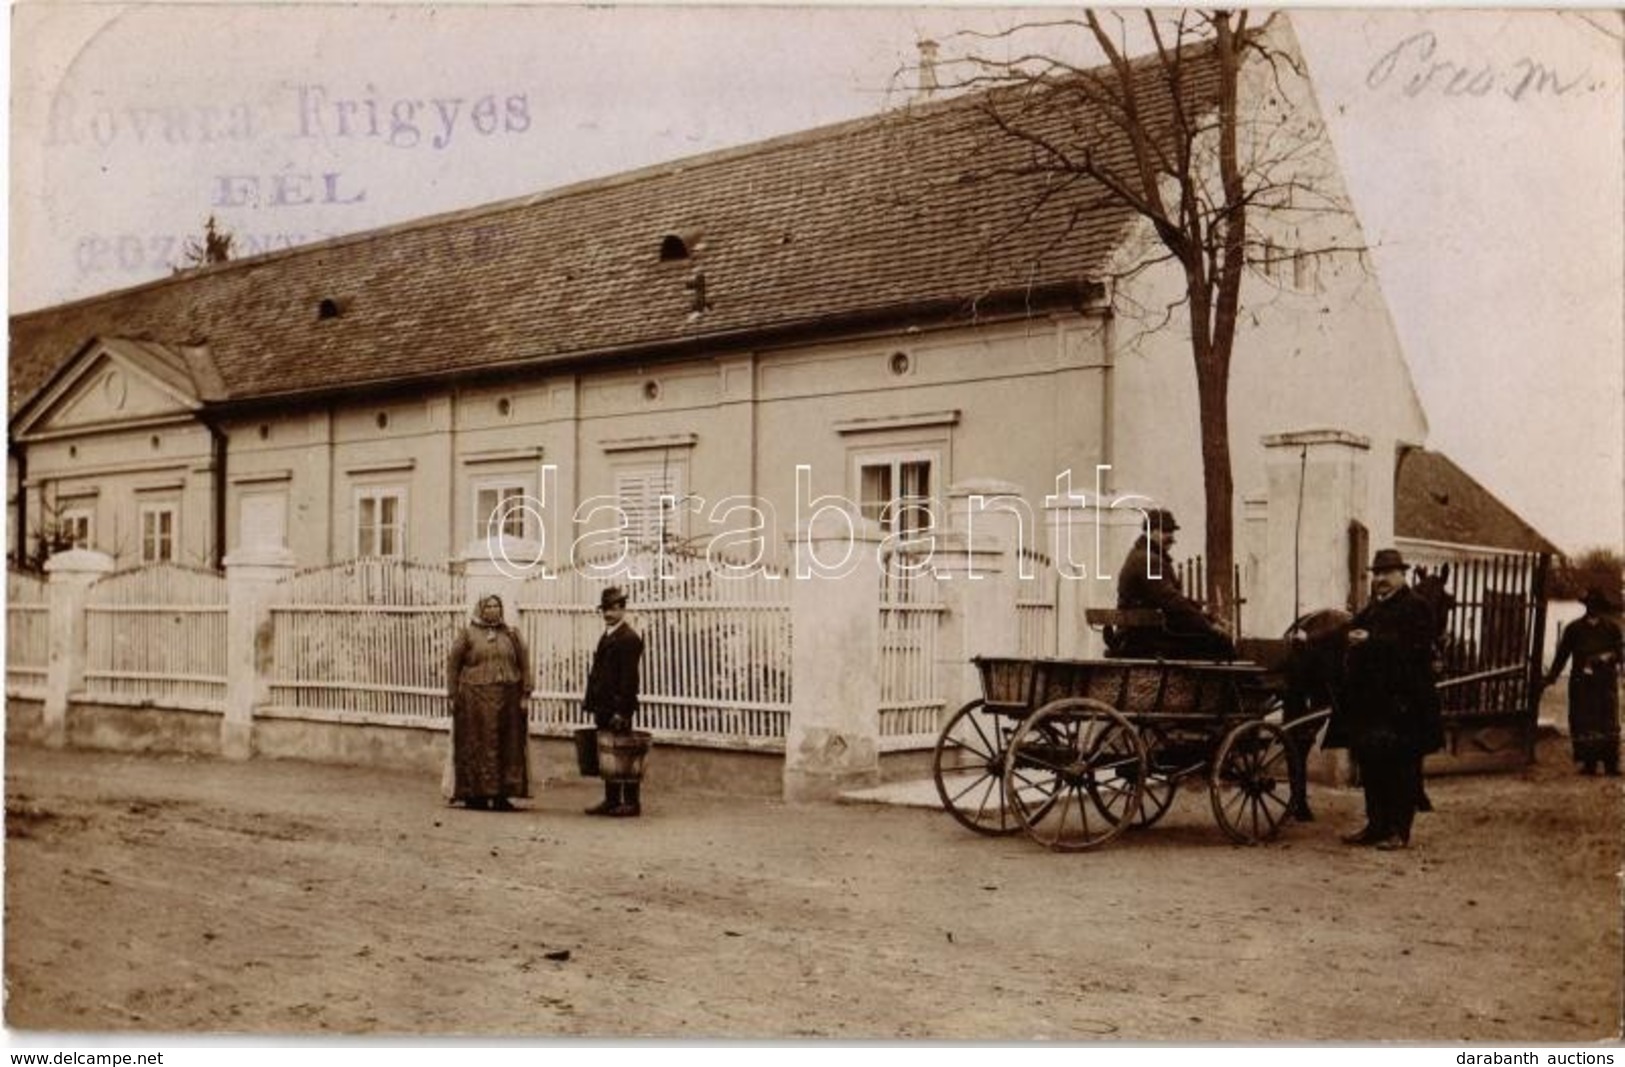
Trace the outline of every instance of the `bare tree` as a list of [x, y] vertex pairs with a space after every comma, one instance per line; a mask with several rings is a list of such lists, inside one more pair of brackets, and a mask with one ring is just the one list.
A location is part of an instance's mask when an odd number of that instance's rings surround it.
[[[1230, 372], [1248, 265], [1303, 271], [1321, 256], [1362, 251], [1310, 224], [1311, 241], [1294, 240], [1299, 221], [1349, 212], [1339, 186], [1328, 180], [1330, 158], [1323, 130], [1311, 109], [1293, 105], [1287, 84], [1308, 85], [1299, 56], [1270, 37], [1270, 20], [1256, 26], [1247, 11], [1144, 11], [1142, 24], [1086, 10], [1081, 18], [1029, 23], [995, 34], [962, 33], [968, 53], [929, 67], [936, 85], [979, 90], [972, 105], [994, 132], [1022, 147], [1014, 173], [1044, 176], [1044, 198], [1070, 196], [1077, 205], [1073, 227], [1082, 229], [1090, 206], [1116, 205], [1146, 221], [1155, 237], [1113, 265], [1111, 281], [1126, 282], [1159, 263], [1176, 263], [1184, 281], [1177, 298], [1159, 311], [1161, 327], [1182, 309], [1189, 321], [1189, 345], [1197, 383], [1206, 510], [1207, 603], [1225, 613], [1232, 596], [1234, 498], [1229, 417]], [[1054, 41], [1079, 38], [1105, 61], [1090, 68], [1058, 57]], [[1129, 29], [1142, 33], [1150, 51], [1131, 59]], [[1049, 48], [1022, 50], [1035, 34], [1047, 37]], [[996, 45], [1004, 55], [985, 54]]]
[[230, 261], [234, 238], [232, 234], [218, 228], [215, 217], [211, 214], [207, 219], [202, 240], [188, 239], [183, 252], [183, 263], [175, 268], [175, 273]]
[[1616, 549], [1604, 546], [1593, 546], [1570, 558], [1561, 558], [1553, 572], [1549, 595], [1554, 599], [1578, 599], [1591, 589], [1601, 590], [1604, 594], [1617, 599], [1625, 585], [1625, 556]]
[[74, 530], [58, 504], [41, 499], [42, 514], [30, 536], [24, 538], [24, 547], [19, 564], [23, 569], [35, 572], [43, 572], [45, 563], [54, 555], [74, 548], [76, 543]]

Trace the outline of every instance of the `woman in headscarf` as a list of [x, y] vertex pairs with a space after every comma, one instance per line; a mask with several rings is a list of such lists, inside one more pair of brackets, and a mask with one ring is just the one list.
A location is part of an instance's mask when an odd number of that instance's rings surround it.
[[448, 658], [448, 689], [452, 704], [452, 746], [453, 780], [450, 799], [473, 810], [514, 811], [509, 797], [529, 797], [527, 704], [532, 688], [532, 670], [527, 650], [519, 633], [505, 623], [503, 600], [494, 594], [481, 597], [472, 620], [460, 631]]

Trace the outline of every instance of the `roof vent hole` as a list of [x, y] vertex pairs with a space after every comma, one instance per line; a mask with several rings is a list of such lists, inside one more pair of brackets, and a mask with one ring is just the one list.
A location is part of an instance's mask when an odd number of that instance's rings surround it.
[[659, 257], [661, 262], [667, 262], [685, 260], [690, 259], [691, 253], [688, 243], [679, 234], [668, 234], [662, 239]]
[[325, 298], [320, 301], [318, 308], [318, 320], [325, 320], [339, 317], [342, 309], [336, 300], [329, 298]]

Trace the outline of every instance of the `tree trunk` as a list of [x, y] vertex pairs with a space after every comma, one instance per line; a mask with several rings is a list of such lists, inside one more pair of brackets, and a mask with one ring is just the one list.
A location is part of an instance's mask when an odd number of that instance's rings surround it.
[[1205, 554], [1207, 579], [1206, 600], [1212, 614], [1227, 621], [1232, 618], [1234, 593], [1232, 582], [1234, 566], [1233, 517], [1233, 483], [1228, 418], [1229, 358], [1211, 350], [1204, 359], [1199, 353], [1196, 358], [1200, 421], [1202, 436], [1203, 479], [1205, 499]]

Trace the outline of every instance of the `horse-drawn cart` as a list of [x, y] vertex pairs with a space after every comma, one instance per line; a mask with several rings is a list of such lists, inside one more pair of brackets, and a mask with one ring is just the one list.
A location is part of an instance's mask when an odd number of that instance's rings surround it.
[[1292, 805], [1292, 774], [1301, 774], [1287, 730], [1308, 729], [1309, 718], [1285, 727], [1280, 721], [1286, 682], [1280, 673], [1257, 663], [1177, 660], [977, 658], [984, 696], [957, 711], [940, 734], [932, 761], [935, 783], [944, 806], [960, 823], [977, 832], [997, 835], [1022, 831], [1053, 850], [1074, 851], [1098, 847], [1130, 828], [1151, 826], [1166, 813], [1182, 783], [1205, 779], [1215, 819], [1234, 842], [1254, 843], [1275, 838]]

